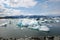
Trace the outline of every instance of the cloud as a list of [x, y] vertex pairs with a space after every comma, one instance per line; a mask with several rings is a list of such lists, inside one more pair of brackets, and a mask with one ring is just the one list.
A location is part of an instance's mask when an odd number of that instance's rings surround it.
[[19, 10], [9, 10], [5, 13], [8, 15], [5, 16], [17, 16], [22, 14], [23, 13]]
[[42, 15], [54, 15], [52, 16], [60, 15], [60, 10], [49, 10], [47, 11], [39, 14]]
[[14, 10], [10, 9], [5, 12], [6, 16], [16, 16], [25, 15], [23, 16], [28, 15], [34, 15], [28, 12], [29, 13], [27, 13], [20, 10]]
[[53, 10], [55, 9], [51, 10], [48, 10], [44, 12], [40, 12], [40, 15], [47, 15], [45, 16], [49, 15], [58, 16], [60, 15], [60, 10], [58, 9]]
[[4, 8], [4, 7], [0, 5], [0, 16], [11, 16], [20, 15], [24, 13], [20, 11], [22, 10], [16, 10]]
[[60, 15], [60, 10], [52, 10], [47, 13], [49, 13], [53, 15]]
[[7, 12], [7, 9], [5, 8], [4, 7], [1, 3], [0, 6], [0, 16], [1, 16], [5, 14], [6, 16], [5, 12]]
[[42, 4], [39, 6], [43, 9], [47, 9], [48, 7], [48, 5], [46, 4]]
[[37, 1], [33, 0], [8, 0], [3, 3], [7, 4], [12, 7], [22, 7], [29, 8], [35, 6], [37, 3]]
[[48, 8], [48, 1], [43, 1], [45, 2], [39, 2], [38, 5], [40, 8], [41, 9], [43, 10]]
[[2, 4], [4, 1], [5, 0], [0, 0], [0, 4]]
[[50, 2], [60, 2], [60, 0], [47, 0]]

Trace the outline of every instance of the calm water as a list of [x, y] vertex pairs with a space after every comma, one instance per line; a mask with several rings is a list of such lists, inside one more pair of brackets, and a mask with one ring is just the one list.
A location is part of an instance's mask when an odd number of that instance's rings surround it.
[[[38, 37], [41, 36], [50, 36], [48, 35], [53, 36], [59, 36], [60, 34], [60, 23], [49, 23], [53, 26], [50, 28], [50, 32], [44, 32], [36, 30], [32, 30], [27, 28], [25, 28], [22, 30], [15, 24], [17, 23], [19, 19], [7, 19], [5, 22], [10, 21], [11, 20], [12, 22], [12, 24], [8, 24], [7, 27], [0, 27], [0, 36], [5, 38], [16, 37], [14, 38], [25, 37], [38, 36]], [[0, 23], [1, 24], [3, 21], [0, 22]]]

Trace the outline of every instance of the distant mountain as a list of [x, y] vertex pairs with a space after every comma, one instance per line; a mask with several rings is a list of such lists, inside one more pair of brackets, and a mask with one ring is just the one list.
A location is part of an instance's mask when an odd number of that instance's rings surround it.
[[36, 15], [22, 15], [18, 16], [10, 16], [0, 17], [1, 18], [47, 18], [56, 17], [60, 17], [60, 16], [48, 16]]

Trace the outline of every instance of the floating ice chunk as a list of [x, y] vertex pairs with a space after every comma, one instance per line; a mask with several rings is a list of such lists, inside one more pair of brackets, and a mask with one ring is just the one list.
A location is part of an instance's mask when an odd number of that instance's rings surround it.
[[46, 26], [40, 26], [39, 31], [50, 31], [50, 29]]
[[[36, 29], [40, 31], [50, 31], [50, 30], [47, 26], [47, 25], [43, 25], [43, 23], [39, 23], [42, 25], [40, 25], [37, 23], [39, 22], [33, 19], [22, 19], [22, 21], [19, 21], [19, 25], [18, 23], [19, 27], [21, 27], [19, 26], [23, 27], [27, 26], [27, 28], [34, 29]], [[49, 26], [50, 25], [48, 25], [48, 26]]]
[[50, 24], [45, 24], [49, 27], [52, 27], [52, 25]]
[[33, 29], [38, 29], [40, 27], [38, 26], [33, 26], [35, 27], [32, 26], [27, 27]]
[[60, 22], [59, 20], [56, 20], [56, 22]]
[[7, 27], [5, 26], [9, 23], [7, 19], [0, 19], [0, 27]]
[[43, 20], [43, 18], [40, 18], [40, 20]]
[[0, 24], [1, 28], [2, 27], [4, 26], [5, 28], [8, 23], [7, 22], [5, 23]]
[[19, 22], [17, 25], [20, 26], [22, 25], [23, 26], [35, 25], [38, 24], [36, 20], [30, 19], [23, 19], [20, 21]]

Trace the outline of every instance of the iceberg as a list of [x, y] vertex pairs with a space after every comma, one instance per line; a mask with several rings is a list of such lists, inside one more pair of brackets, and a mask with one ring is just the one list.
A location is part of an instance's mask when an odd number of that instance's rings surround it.
[[38, 28], [40, 32], [41, 31], [51, 31], [49, 30], [51, 29], [46, 26], [40, 26], [40, 28]]
[[33, 19], [23, 19], [18, 21], [20, 22], [17, 24], [19, 28], [20, 27], [25, 27], [30, 29], [34, 29], [35, 31], [35, 29], [41, 31], [50, 31], [50, 28], [46, 25], [42, 23], [39, 24], [38, 21], [37, 21]]
[[9, 23], [6, 19], [0, 19], [0, 27], [6, 27]]
[[41, 26], [37, 25], [39, 26], [30, 26], [27, 28], [33, 29], [37, 29]]
[[20, 19], [17, 25], [20, 26], [28, 26], [32, 25], [37, 24], [37, 21], [32, 19], [22, 19], [21, 21]]

